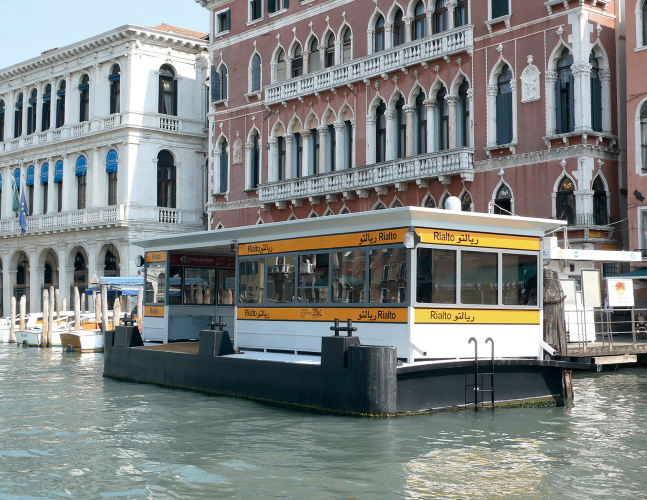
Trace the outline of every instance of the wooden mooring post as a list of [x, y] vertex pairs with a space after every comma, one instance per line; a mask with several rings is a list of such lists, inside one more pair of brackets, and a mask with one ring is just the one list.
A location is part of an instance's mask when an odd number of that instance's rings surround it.
[[48, 290], [44, 288], [43, 293], [43, 307], [42, 326], [41, 343], [41, 347], [45, 347], [47, 346], [49, 330], [49, 297]]
[[19, 329], [24, 331], [25, 327], [26, 304], [26, 296], [22, 295], [20, 299], [20, 316]]
[[53, 338], [54, 326], [55, 290], [52, 285], [49, 290], [49, 307], [48, 326], [48, 330], [47, 347], [51, 347]]
[[14, 343], [16, 342], [15, 333], [16, 310], [16, 301], [15, 297], [11, 297], [10, 306], [10, 342]]
[[81, 324], [80, 320], [81, 308], [81, 303], [78, 286], [74, 286], [74, 300], [75, 326], [75, 330], [81, 331]]

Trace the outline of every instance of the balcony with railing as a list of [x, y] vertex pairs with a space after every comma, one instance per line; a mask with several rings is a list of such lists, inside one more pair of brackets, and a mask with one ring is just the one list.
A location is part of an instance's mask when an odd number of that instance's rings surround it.
[[265, 103], [269, 105], [342, 86], [366, 79], [374, 78], [395, 70], [418, 64], [427, 62], [447, 56], [463, 52], [473, 47], [473, 26], [464, 26], [455, 29], [410, 42], [405, 44], [312, 73], [297, 78], [293, 78], [265, 87]]
[[257, 190], [259, 201], [265, 205], [283, 203], [291, 201], [340, 195], [366, 197], [371, 189], [382, 190], [394, 185], [402, 189], [406, 189], [405, 183], [416, 182], [421, 185], [427, 184], [432, 178], [447, 182], [450, 176], [459, 175], [466, 181], [472, 181], [474, 175], [473, 148], [460, 148], [454, 150], [431, 153], [379, 163], [367, 166], [348, 169], [305, 177], [284, 180], [261, 185]]
[[177, 209], [167, 208], [163, 208], [159, 207], [156, 208], [157, 216], [156, 218], [158, 222], [168, 224], [181, 224], [181, 211]]

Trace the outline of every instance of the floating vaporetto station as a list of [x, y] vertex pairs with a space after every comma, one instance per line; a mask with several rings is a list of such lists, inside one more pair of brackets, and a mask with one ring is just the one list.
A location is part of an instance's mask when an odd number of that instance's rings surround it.
[[[352, 414], [393, 415], [481, 403], [553, 403], [562, 399], [564, 371], [586, 366], [549, 359], [554, 350], [543, 341], [542, 286], [542, 241], [545, 233], [563, 225], [559, 221], [410, 207], [165, 237], [135, 242], [145, 249], [145, 313], [141, 337], [135, 328], [123, 327], [105, 334], [105, 376], [242, 397], [299, 408]], [[331, 332], [335, 320], [352, 320], [350, 331]], [[214, 324], [221, 315], [226, 327]]]

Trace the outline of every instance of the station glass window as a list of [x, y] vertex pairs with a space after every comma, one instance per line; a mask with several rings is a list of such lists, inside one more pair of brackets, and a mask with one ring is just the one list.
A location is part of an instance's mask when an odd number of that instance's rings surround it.
[[406, 302], [406, 292], [403, 294], [400, 288], [406, 289], [406, 277], [402, 279], [400, 271], [402, 265], [406, 268], [407, 256], [407, 251], [403, 248], [382, 248], [369, 251], [369, 303], [397, 303]]
[[537, 259], [536, 255], [510, 254], [503, 253], [502, 258], [502, 301], [504, 305], [537, 305], [537, 270], [538, 268]]
[[195, 268], [185, 267], [184, 272], [183, 295], [183, 303], [186, 305], [212, 305], [216, 303], [216, 270], [212, 268]]
[[453, 250], [422, 248], [418, 250], [417, 273], [417, 302], [424, 303], [456, 304], [456, 286], [457, 278], [456, 274], [457, 252]]
[[146, 304], [165, 304], [166, 273], [166, 263], [155, 263], [147, 265], [146, 274]]
[[298, 260], [299, 266], [298, 271], [299, 275], [298, 288], [298, 301], [309, 303], [329, 303], [329, 253], [322, 253], [320, 254], [311, 254], [299, 255]]
[[219, 305], [234, 305], [235, 281], [236, 274], [234, 269], [219, 269], [218, 272], [217, 292], [218, 302]]
[[239, 263], [239, 303], [264, 303], [265, 273], [265, 258], [253, 259], [241, 260]]
[[337, 303], [359, 303], [365, 301], [366, 251], [345, 251], [332, 253], [332, 302]]
[[278, 256], [274, 257], [268, 257], [267, 262], [267, 303], [286, 303], [293, 302], [295, 289], [295, 266], [296, 260], [295, 256]]
[[490, 252], [461, 251], [461, 304], [494, 305], [498, 305], [498, 254]]
[[182, 286], [183, 266], [170, 266], [169, 271], [169, 278], [168, 305], [182, 305]]

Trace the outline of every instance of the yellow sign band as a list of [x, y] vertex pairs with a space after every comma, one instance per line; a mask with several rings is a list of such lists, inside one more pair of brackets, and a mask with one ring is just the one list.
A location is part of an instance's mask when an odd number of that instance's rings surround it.
[[322, 236], [254, 243], [238, 244], [238, 252], [240, 256], [261, 255], [276, 253], [284, 253], [297, 251], [330, 249], [352, 247], [365, 247], [370, 246], [403, 243], [407, 228], [400, 228], [369, 232]]
[[165, 251], [161, 251], [159, 252], [147, 252], [146, 255], [146, 261], [147, 263], [154, 262], [164, 262], [167, 260], [166, 257], [167, 252]]
[[540, 321], [540, 312], [536, 310], [465, 309], [416, 308], [414, 314], [414, 321], [418, 324], [534, 324], [539, 325]]
[[318, 308], [296, 307], [248, 308], [238, 306], [237, 313], [237, 320], [313, 321], [333, 322], [336, 318], [343, 322], [350, 318], [353, 322], [384, 323], [408, 323], [408, 308], [379, 308], [375, 307], [367, 308], [332, 308], [322, 307]]
[[507, 249], [536, 251], [540, 251], [540, 240], [536, 237], [530, 237], [484, 233], [445, 230], [424, 228], [416, 228], [416, 232], [420, 237], [422, 243], [483, 248]]
[[144, 315], [147, 317], [164, 317], [165, 312], [164, 310], [164, 306], [146, 306], [145, 308]]

